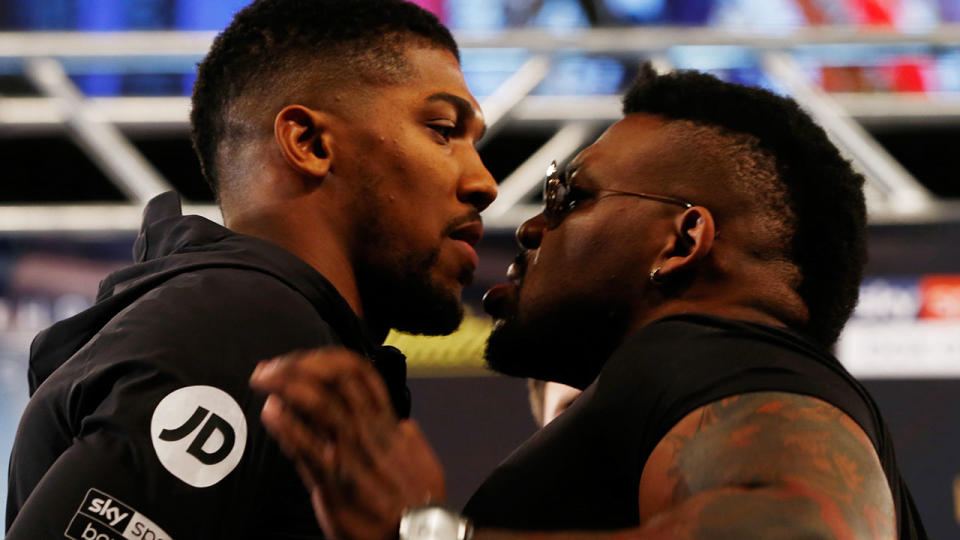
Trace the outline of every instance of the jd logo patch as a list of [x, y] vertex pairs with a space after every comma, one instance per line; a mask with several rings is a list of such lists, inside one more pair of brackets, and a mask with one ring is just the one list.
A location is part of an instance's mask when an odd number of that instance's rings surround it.
[[244, 415], [238, 404], [229, 394], [215, 387], [198, 385], [178, 389], [165, 396], [157, 406], [153, 414], [150, 428], [152, 443], [161, 464], [172, 474], [189, 485], [200, 488], [212, 486], [220, 481], [236, 467], [242, 457], [246, 443], [247, 429]]

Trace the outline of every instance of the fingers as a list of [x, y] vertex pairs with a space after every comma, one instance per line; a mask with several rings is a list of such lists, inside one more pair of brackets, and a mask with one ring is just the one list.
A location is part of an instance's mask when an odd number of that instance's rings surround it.
[[272, 395], [265, 404], [262, 414], [264, 424], [293, 462], [305, 485], [312, 494], [317, 518], [328, 532], [337, 531], [331, 537], [362, 538], [389, 537], [405, 506], [401, 482], [407, 478], [399, 475], [400, 470], [391, 470], [394, 461], [384, 458], [384, 454], [364, 456], [345, 441], [323, 440], [304, 423], [303, 419], [284, 407], [279, 399]]
[[385, 510], [371, 504], [378, 501], [359, 495], [376, 491], [383, 493], [392, 499], [399, 489], [396, 481], [383, 471], [384, 460], [366, 449], [358, 448], [356, 444], [343, 438], [335, 440], [324, 436], [313, 429], [300, 417], [285, 407], [279, 398], [271, 394], [261, 413], [262, 421], [270, 434], [276, 439], [281, 449], [294, 463], [306, 487], [310, 490], [318, 489], [325, 494], [329, 506], [336, 507], [349, 504], [356, 507], [359, 513], [369, 513], [371, 518]]
[[389, 447], [389, 438], [396, 426], [396, 419], [389, 396], [380, 376], [368, 359], [347, 349], [331, 349], [295, 352], [258, 364], [249, 382], [253, 388], [270, 394], [261, 415], [267, 429], [277, 439], [285, 453], [293, 459], [301, 458], [319, 467], [331, 465], [322, 463], [316, 449], [321, 446], [329, 447], [336, 445], [339, 453], [371, 464], [374, 458], [372, 454]]
[[294, 463], [304, 483], [311, 492], [317, 517], [330, 536], [350, 538], [393, 537], [403, 508], [444, 494], [442, 471], [425, 438], [413, 422], [398, 423], [389, 395], [379, 374], [367, 359], [344, 349], [330, 349], [290, 354], [258, 365], [250, 380], [251, 387], [269, 394], [261, 413], [264, 426], [277, 441], [281, 449]]
[[344, 349], [326, 349], [292, 353], [276, 359], [259, 363], [251, 378], [251, 384], [255, 389], [280, 395], [288, 405], [303, 414], [313, 416], [312, 420], [322, 422], [327, 414], [323, 407], [331, 403], [320, 403], [321, 399], [337, 398], [354, 414], [363, 417], [384, 414], [388, 416], [393, 412], [389, 395], [382, 380], [370, 361], [359, 355]]
[[[307, 428], [316, 432], [317, 436], [348, 443], [359, 458], [372, 459], [371, 452], [386, 449], [397, 420], [388, 394], [379, 374], [367, 359], [343, 348], [294, 353], [259, 364], [251, 378], [251, 385], [256, 389], [270, 393], [282, 401], [283, 408], [302, 418]], [[302, 431], [291, 429], [290, 438]], [[279, 420], [273, 426], [278, 429]], [[282, 432], [275, 436], [285, 436]]]
[[324, 482], [322, 471], [334, 468], [335, 450], [331, 439], [311, 429], [284, 407], [280, 399], [271, 394], [267, 399], [261, 413], [261, 418], [269, 433], [274, 437], [284, 454], [297, 464], [301, 463], [308, 469], [301, 471], [301, 478], [309, 489]]

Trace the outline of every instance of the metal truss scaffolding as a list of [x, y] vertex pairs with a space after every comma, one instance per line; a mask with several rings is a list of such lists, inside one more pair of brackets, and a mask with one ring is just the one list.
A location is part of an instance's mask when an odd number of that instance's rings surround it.
[[[524, 50], [527, 60], [493, 92], [481, 99], [491, 135], [502, 130], [520, 130], [534, 126], [553, 130], [554, 134], [500, 183], [500, 196], [484, 215], [489, 228], [509, 231], [538, 210], [536, 198], [546, 162], [566, 160], [591, 140], [602, 127], [621, 117], [617, 95], [537, 95], [535, 91], [560, 56], [579, 53], [653, 62], [660, 71], [672, 68], [674, 51], [695, 48], [736, 48], [751, 56], [770, 82], [792, 96], [822, 125], [841, 150], [866, 176], [868, 206], [872, 223], [910, 223], [960, 220], [958, 204], [936, 199], [870, 136], [863, 124], [960, 122], [960, 95], [934, 99], [925, 96], [829, 94], [817, 86], [797, 61], [797, 55], [817, 54], [818, 47], [831, 52], [839, 47], [895, 50], [910, 47], [960, 48], [960, 28], [949, 26], [910, 36], [891, 31], [825, 27], [806, 29], [783, 36], [742, 35], [706, 28], [651, 28], [578, 30], [561, 33], [537, 30], [515, 30], [493, 35], [457, 35], [463, 49]], [[43, 205], [0, 206], [0, 233], [133, 231], [138, 227], [141, 207], [152, 196], [172, 187], [123, 134], [130, 131], [187, 131], [189, 99], [184, 97], [134, 97], [90, 98], [83, 95], [65, 74], [92, 66], [109, 66], [118, 72], [173, 71], [188, 72], [204, 55], [215, 34], [207, 32], [153, 32], [69, 33], [0, 33], [0, 72], [21, 74], [37, 88], [42, 97], [0, 97], [0, 133], [7, 137], [22, 133], [56, 130], [66, 132], [129, 200], [127, 204]], [[219, 220], [219, 212], [214, 205], [187, 204], [185, 210]]]

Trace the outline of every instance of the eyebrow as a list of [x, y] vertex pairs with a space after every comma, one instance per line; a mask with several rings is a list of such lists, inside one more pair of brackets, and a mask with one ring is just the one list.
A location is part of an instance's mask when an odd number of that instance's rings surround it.
[[[473, 117], [478, 117], [477, 112], [469, 101], [457, 95], [445, 92], [439, 92], [430, 96], [425, 100], [428, 102], [442, 101], [451, 104], [457, 111], [458, 116], [462, 118]], [[479, 136], [475, 139], [478, 141], [483, 138], [487, 130], [486, 124], [481, 119], [481, 130]]]

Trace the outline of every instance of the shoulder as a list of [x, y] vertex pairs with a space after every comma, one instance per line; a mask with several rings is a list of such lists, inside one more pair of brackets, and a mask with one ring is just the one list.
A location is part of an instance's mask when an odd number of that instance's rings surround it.
[[145, 294], [133, 303], [128, 311], [142, 309], [146, 303], [152, 309], [179, 312], [180, 317], [205, 317], [214, 312], [220, 318], [235, 316], [243, 312], [247, 313], [269, 311], [276, 317], [291, 319], [297, 315], [316, 315], [316, 310], [305, 296], [290, 286], [270, 274], [248, 268], [206, 268], [177, 275]]
[[235, 363], [249, 357], [262, 359], [296, 349], [334, 344], [339, 341], [334, 331], [307, 298], [286, 284], [267, 274], [247, 269], [213, 268], [183, 274], [172, 279], [142, 296], [102, 329], [99, 338], [110, 337], [122, 341], [131, 340], [136, 343], [164, 344], [169, 356], [213, 355], [221, 360]]
[[68, 395], [83, 402], [80, 409], [101, 405], [108, 396], [127, 396], [134, 401], [160, 390], [199, 385], [221, 388], [242, 401], [250, 394], [247, 380], [257, 362], [288, 352], [340, 343], [336, 333], [302, 295], [271, 276], [256, 271], [216, 268], [181, 274], [146, 293], [105, 324], [90, 341], [57, 370], [38, 390], [38, 394]]
[[[300, 496], [295, 474], [258, 421], [264, 398], [249, 387], [248, 378], [257, 362], [289, 351], [337, 343], [337, 336], [307, 299], [282, 282], [259, 272], [218, 268], [186, 273], [169, 280], [134, 301], [102, 327], [97, 335], [44, 382], [26, 408], [17, 439], [21, 490], [28, 492], [66, 450], [98, 463], [133, 464], [130, 471], [113, 475], [130, 479], [113, 494], [133, 500], [146, 486], [151, 493], [178, 493], [194, 504], [200, 496], [226, 503], [240, 501], [277, 499], [279, 505]], [[255, 482], [257, 486], [293, 486], [290, 497], [250, 488]]]
[[704, 493], [733, 488], [769, 493], [771, 497], [794, 498], [807, 501], [820, 518], [834, 521], [826, 525], [834, 529], [839, 526], [855, 531], [875, 531], [894, 526], [893, 498], [876, 451], [862, 428], [837, 407], [815, 397], [785, 392], [755, 392], [737, 395], [704, 405], [685, 415], [659, 442], [645, 464], [639, 489], [641, 521]]

